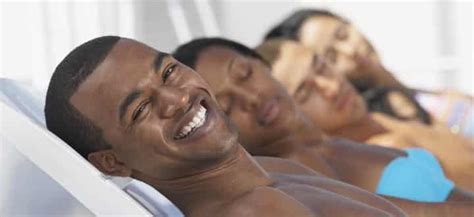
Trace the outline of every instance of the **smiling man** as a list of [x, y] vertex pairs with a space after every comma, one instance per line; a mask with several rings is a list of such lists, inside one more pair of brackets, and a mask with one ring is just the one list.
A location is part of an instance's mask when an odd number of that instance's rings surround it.
[[[238, 43], [220, 38], [204, 38], [194, 40], [177, 48], [173, 55], [176, 59], [193, 68], [208, 82], [220, 106], [230, 118], [239, 128], [241, 133], [239, 139], [244, 147], [252, 154], [280, 157], [297, 161], [329, 177], [349, 183], [373, 192], [388, 196], [425, 202], [439, 202], [437, 203], [417, 203], [389, 198], [413, 216], [444, 216], [448, 215], [467, 216], [473, 211], [473, 203], [448, 204], [444, 201], [472, 201], [472, 195], [455, 188], [452, 183], [443, 176], [434, 176], [432, 170], [413, 159], [406, 159], [409, 153], [399, 150], [381, 147], [371, 146], [347, 140], [327, 138], [320, 129], [308, 122], [308, 118], [298, 109], [284, 88], [272, 76], [272, 69], [256, 52]], [[289, 81], [297, 76], [288, 76]], [[402, 179], [406, 184], [400, 186]], [[291, 69], [297, 70], [298, 65]], [[401, 165], [396, 162], [402, 161]]]
[[81, 45], [68, 54], [56, 69], [51, 79], [47, 94], [45, 111], [48, 128], [76, 150], [102, 172], [109, 175], [133, 177], [150, 185], [165, 195], [187, 216], [274, 216], [278, 217], [305, 216], [406, 216], [402, 211], [389, 202], [373, 194], [343, 183], [320, 177], [266, 172], [238, 143], [237, 131], [218, 107], [209, 87], [197, 73], [165, 54], [133, 40], [111, 36], [94, 39]]

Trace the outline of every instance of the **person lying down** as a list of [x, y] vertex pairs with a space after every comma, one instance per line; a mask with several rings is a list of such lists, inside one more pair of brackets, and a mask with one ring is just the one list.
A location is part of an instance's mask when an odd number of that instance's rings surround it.
[[275, 216], [279, 217], [308, 216], [357, 216], [398, 217], [407, 216], [403, 211], [390, 202], [374, 194], [347, 184], [321, 176], [293, 175], [268, 171], [261, 167], [245, 150], [239, 143], [237, 129], [219, 108], [215, 97], [207, 83], [193, 70], [180, 63], [167, 54], [156, 50], [135, 40], [113, 36], [105, 36], [90, 40], [71, 51], [59, 64], [53, 74], [47, 91], [45, 114], [48, 129], [75, 149], [100, 171], [107, 175], [132, 177], [150, 185], [165, 195], [187, 216]]
[[[406, 121], [394, 119], [382, 114], [368, 112], [366, 104], [360, 95], [344, 77], [334, 72], [331, 63], [327, 62], [325, 58], [315, 54], [309, 49], [294, 41], [286, 40], [271, 40], [264, 43], [257, 48], [267, 61], [272, 64], [274, 77], [281, 82], [291, 95], [298, 106], [314, 124], [319, 126], [330, 135], [343, 137], [356, 141], [398, 148], [404, 148], [421, 147], [433, 153], [440, 161], [448, 176], [459, 186], [470, 191], [474, 191], [474, 185], [472, 181], [474, 174], [471, 169], [474, 164], [474, 142], [452, 133], [445, 127], [441, 125], [426, 125], [416, 121]], [[268, 53], [273, 53], [271, 59]]]
[[[408, 155], [411, 153], [394, 149], [362, 144], [347, 140], [329, 138], [299, 110], [283, 87], [271, 76], [272, 72], [270, 67], [257, 53], [241, 44], [221, 38], [204, 38], [194, 40], [179, 47], [173, 52], [173, 56], [179, 61], [196, 70], [208, 83], [222, 109], [239, 128], [240, 132], [239, 141], [251, 154], [273, 156], [291, 159], [304, 164], [328, 177], [346, 182], [363, 188], [370, 191], [389, 196], [391, 201], [398, 202], [394, 197], [426, 202], [439, 202], [438, 204], [408, 203], [398, 203], [409, 213], [417, 213], [421, 210], [429, 212], [437, 209], [441, 206], [447, 207], [448, 212], [455, 212], [457, 206], [463, 206], [467, 210], [472, 210], [472, 202], [455, 204], [441, 202], [450, 201], [472, 201], [472, 194], [458, 189], [441, 173], [432, 173], [432, 169], [419, 164]], [[397, 182], [403, 180], [408, 184], [400, 186]], [[398, 165], [390, 166], [401, 160], [404, 166]], [[408, 171], [414, 172], [411, 176], [405, 177]], [[415, 153], [425, 153], [423, 150]], [[436, 161], [435, 166], [439, 167]], [[383, 181], [387, 179], [392, 181]]]
[[474, 138], [474, 98], [455, 90], [432, 91], [420, 90], [406, 85], [397, 79], [394, 73], [384, 65], [377, 51], [365, 35], [360, 31], [354, 23], [340, 15], [327, 10], [321, 9], [308, 8], [294, 11], [284, 19], [271, 28], [265, 36], [264, 42], [277, 39], [283, 39], [296, 41], [317, 54], [324, 57], [333, 67], [335, 73], [345, 76], [360, 93], [364, 92], [369, 89], [382, 87], [389, 88], [397, 88], [409, 93], [420, 102], [424, 109], [428, 111], [436, 121], [448, 127], [452, 132], [470, 139]]

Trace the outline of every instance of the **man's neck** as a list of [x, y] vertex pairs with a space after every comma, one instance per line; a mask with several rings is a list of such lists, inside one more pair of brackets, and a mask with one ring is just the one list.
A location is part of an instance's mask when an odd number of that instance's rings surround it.
[[367, 113], [364, 117], [353, 123], [338, 129], [328, 132], [332, 136], [341, 137], [360, 142], [363, 142], [375, 135], [386, 132], [384, 128], [379, 124], [371, 117], [370, 113]]
[[233, 200], [259, 186], [267, 186], [273, 183], [268, 175], [243, 148], [239, 145], [238, 149], [233, 157], [216, 166], [216, 167], [198, 174], [191, 176], [168, 181], [157, 181], [153, 183], [148, 183], [167, 197], [186, 215], [196, 212], [200, 209], [205, 208], [212, 208]]

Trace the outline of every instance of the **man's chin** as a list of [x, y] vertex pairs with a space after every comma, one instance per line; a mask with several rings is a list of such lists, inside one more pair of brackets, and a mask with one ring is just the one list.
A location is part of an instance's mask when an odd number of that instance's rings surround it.
[[231, 156], [234, 151], [238, 148], [239, 144], [237, 140], [237, 134], [230, 134], [228, 135], [222, 135], [213, 140], [214, 143], [205, 144], [207, 145], [199, 150], [195, 150], [191, 153], [190, 153], [193, 159], [197, 160], [212, 161], [221, 159], [225, 159], [230, 156]]

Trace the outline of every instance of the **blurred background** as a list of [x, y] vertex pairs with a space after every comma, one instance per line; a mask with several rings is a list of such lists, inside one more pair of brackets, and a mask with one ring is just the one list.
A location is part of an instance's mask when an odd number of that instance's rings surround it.
[[[117, 35], [136, 39], [144, 42], [162, 51], [170, 52], [178, 45], [196, 37], [209, 36], [222, 36], [241, 42], [252, 47], [259, 44], [269, 28], [297, 9], [311, 7], [328, 9], [350, 20], [373, 44], [379, 53], [385, 66], [395, 73], [398, 78], [409, 86], [425, 89], [437, 90], [449, 88], [456, 89], [469, 94], [474, 95], [473, 63], [473, 21], [472, 17], [473, 5], [471, 1], [438, 0], [428, 1], [329, 1], [275, 0], [206, 0], [90, 1], [0, 1], [0, 77], [12, 78], [26, 82], [35, 86], [41, 91], [45, 91], [54, 68], [73, 48], [90, 39], [104, 35]], [[92, 215], [89, 211], [44, 173], [37, 168], [17, 151], [0, 143], [0, 216], [41, 214], [46, 215], [59, 215], [63, 214]]]
[[411, 86], [429, 89], [454, 88], [474, 95], [473, 80], [472, 31], [473, 27], [472, 12], [472, 1], [437, 0], [429, 1], [328, 1], [268, 0], [176, 0], [122, 1], [3, 1], [0, 5], [1, 33], [0, 76], [14, 78], [31, 82], [42, 89], [46, 88], [50, 76], [56, 65], [74, 47], [92, 38], [103, 35], [118, 35], [143, 41], [160, 50], [171, 52], [177, 45], [195, 37], [208, 36], [221, 36], [236, 40], [250, 46], [256, 46], [268, 29], [296, 9], [307, 7], [326, 8], [349, 19], [364, 33], [375, 46], [382, 58], [383, 63], [404, 82]]

